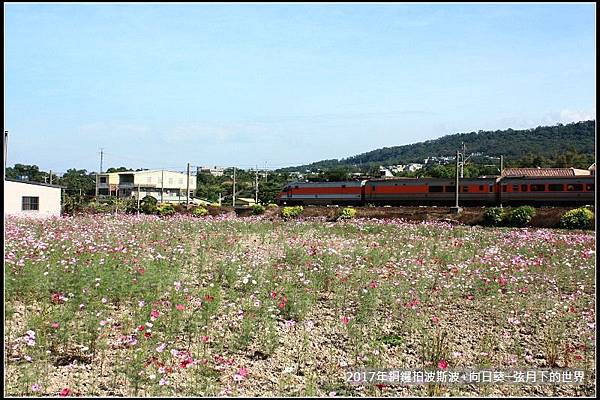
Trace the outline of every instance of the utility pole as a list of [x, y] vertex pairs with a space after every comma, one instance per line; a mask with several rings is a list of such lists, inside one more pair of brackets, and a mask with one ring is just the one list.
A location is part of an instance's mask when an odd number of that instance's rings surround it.
[[98, 194], [99, 196], [99, 174], [102, 173], [103, 154], [103, 150], [101, 147], [101, 149], [100, 156], [101, 154], [100, 161], [100, 173], [97, 173], [96, 176], [96, 186], [95, 191], [96, 205], [100, 204], [99, 203]]
[[255, 203], [258, 204], [258, 169], [256, 165], [255, 176]]
[[161, 172], [161, 203], [163, 202], [164, 184], [164, 169], [162, 169]]
[[461, 162], [460, 167], [461, 165], [460, 172], [460, 178], [462, 179], [464, 176], [464, 168], [465, 160], [466, 150], [464, 142], [462, 144], [462, 153]]
[[52, 170], [50, 170], [50, 179], [49, 177], [50, 181], [50, 184], [52, 184]]
[[232, 205], [235, 209], [235, 202], [236, 194], [235, 196], [236, 186], [236, 169], [237, 168], [233, 167], [233, 190]]
[[[4, 149], [4, 154], [5, 164], [4, 169], [6, 169], [7, 154], [7, 150], [8, 134], [8, 130], [5, 130], [5, 134]], [[4, 177], [5, 175], [5, 170], [4, 172]]]
[[456, 213], [460, 213], [461, 212], [461, 208], [459, 206], [459, 159], [460, 153], [458, 149], [456, 152], [456, 161], [455, 182], [455, 206], [450, 208], [452, 211]]
[[186, 198], [186, 209], [189, 204], [189, 197], [190, 193], [189, 189], [190, 183], [190, 164], [188, 161], [187, 166], [187, 179]]
[[218, 199], [218, 205], [221, 206], [222, 198], [222, 194], [220, 191]]
[[141, 196], [140, 189], [140, 185], [138, 182], [138, 187], [137, 204], [137, 213], [138, 217], [140, 213], [140, 200]]
[[500, 175], [502, 176], [503, 171], [504, 167], [504, 163], [503, 156], [502, 154], [500, 157]]

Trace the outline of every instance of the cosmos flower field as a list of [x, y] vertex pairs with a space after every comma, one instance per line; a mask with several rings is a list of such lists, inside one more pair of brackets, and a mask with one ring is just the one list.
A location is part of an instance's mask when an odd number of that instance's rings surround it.
[[[595, 392], [595, 232], [542, 229], [489, 228], [440, 223], [358, 219], [331, 223], [319, 218], [287, 221], [276, 218], [219, 216], [215, 217], [98, 215], [35, 220], [7, 217], [5, 227], [5, 396], [378, 396], [492, 396], [592, 396]], [[346, 384], [345, 371], [362, 368], [581, 368], [590, 382], [583, 385], [394, 386]]]

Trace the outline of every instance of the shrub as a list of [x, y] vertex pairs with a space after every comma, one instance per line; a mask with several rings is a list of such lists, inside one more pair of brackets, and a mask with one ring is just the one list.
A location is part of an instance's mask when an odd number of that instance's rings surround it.
[[345, 219], [350, 219], [355, 218], [357, 214], [357, 210], [351, 207], [346, 207], [342, 209], [340, 214], [340, 218]]
[[504, 212], [503, 208], [497, 207], [493, 207], [489, 208], [486, 208], [486, 209], [483, 216], [484, 217], [484, 221], [486, 225], [494, 226], [498, 226], [502, 221], [504, 217]]
[[279, 206], [277, 204], [273, 203], [269, 203], [267, 206], [268, 209], [277, 209]]
[[204, 216], [208, 214], [208, 210], [204, 207], [200, 206], [198, 206], [194, 208], [192, 212], [192, 215], [196, 217], [200, 217]]
[[157, 203], [158, 203], [157, 199], [152, 196], [145, 196], [145, 197], [141, 199], [140, 206], [141, 211], [146, 214], [156, 214], [157, 212]]
[[534, 208], [530, 206], [522, 206], [513, 210], [508, 214], [507, 221], [511, 226], [521, 227], [526, 225], [532, 219], [536, 212]]
[[585, 207], [582, 207], [565, 212], [562, 216], [560, 222], [560, 226], [564, 228], [571, 229], [584, 229], [590, 226], [594, 218], [594, 213], [589, 209]]
[[265, 208], [263, 205], [259, 204], [256, 204], [251, 207], [253, 216], [254, 215], [259, 215], [264, 213], [266, 209]]
[[300, 206], [294, 206], [292, 207], [284, 207], [281, 212], [282, 217], [286, 219], [298, 217], [302, 212], [304, 207]]
[[167, 216], [175, 214], [176, 210], [174, 205], [169, 203], [161, 203], [156, 207], [157, 211], [160, 216]]
[[122, 204], [122, 209], [127, 213], [137, 213], [138, 209], [137, 199], [133, 198], [128, 198], [130, 199], [125, 199]]

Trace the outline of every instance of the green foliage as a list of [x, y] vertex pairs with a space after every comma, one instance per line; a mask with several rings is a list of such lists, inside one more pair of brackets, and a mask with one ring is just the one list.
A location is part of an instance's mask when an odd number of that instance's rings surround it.
[[156, 214], [157, 212], [157, 206], [158, 200], [152, 196], [145, 196], [145, 197], [141, 199], [140, 205], [140, 209], [143, 213], [148, 214]]
[[498, 226], [503, 220], [504, 216], [504, 212], [503, 208], [497, 207], [491, 207], [485, 209], [484, 216], [484, 221], [486, 225], [494, 226]]
[[63, 213], [70, 215], [73, 215], [75, 212], [80, 211], [84, 208], [85, 204], [85, 200], [83, 196], [79, 196], [78, 194], [68, 195], [70, 194], [65, 194], [63, 200]]
[[536, 213], [535, 208], [528, 206], [521, 206], [515, 209], [514, 209], [507, 215], [506, 220], [509, 225], [517, 227], [522, 227], [526, 225], [533, 217]]
[[82, 194], [95, 195], [96, 180], [95, 176], [91, 174], [87, 174], [86, 170], [69, 169], [60, 179], [58, 183], [59, 184], [66, 187], [70, 192], [77, 192], [81, 191]]
[[594, 213], [589, 209], [585, 207], [582, 207], [565, 212], [562, 216], [560, 222], [560, 226], [564, 228], [571, 229], [584, 229], [590, 227], [594, 218]]
[[275, 209], [279, 207], [277, 204], [273, 203], [269, 203], [268, 205], [267, 203], [267, 209]]
[[121, 201], [121, 204], [119, 205], [119, 209], [124, 211], [127, 213], [137, 213], [138, 209], [137, 199], [135, 198], [129, 198]]
[[192, 211], [192, 215], [196, 217], [200, 217], [204, 216], [208, 214], [208, 210], [204, 207], [200, 206], [196, 206]]
[[357, 210], [354, 208], [350, 207], [346, 207], [341, 210], [341, 212], [339, 218], [344, 219], [350, 219], [355, 218], [357, 214]]
[[174, 205], [169, 203], [162, 203], [157, 205], [156, 210], [157, 208], [157, 213], [161, 216], [167, 216], [175, 214], [176, 210]]
[[297, 217], [298, 216], [302, 213], [304, 207], [300, 206], [293, 206], [291, 207], [283, 207], [281, 214], [284, 219], [288, 219]]
[[254, 215], [257, 215], [264, 214], [265, 210], [266, 210], [264, 206], [260, 204], [256, 204], [251, 207], [253, 216]]

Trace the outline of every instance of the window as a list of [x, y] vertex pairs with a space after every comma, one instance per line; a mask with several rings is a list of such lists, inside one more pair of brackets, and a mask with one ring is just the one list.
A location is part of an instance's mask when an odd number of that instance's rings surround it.
[[521, 187], [521, 191], [523, 192], [527, 192], [528, 190], [528, 188], [526, 184], [522, 184]]
[[484, 191], [484, 185], [479, 185], [479, 191], [482, 192]]
[[568, 184], [567, 187], [567, 191], [583, 191], [583, 185], [581, 184]]
[[428, 192], [442, 192], [444, 187], [442, 186], [429, 186]]
[[518, 192], [519, 190], [519, 185], [513, 185], [513, 187], [512, 191], [514, 192]]
[[342, 188], [346, 188], [346, 185], [341, 185]]
[[39, 197], [29, 197], [23, 196], [22, 199], [22, 210], [24, 211], [39, 210]]
[[469, 186], [462, 186], [462, 192], [469, 192]]
[[562, 184], [549, 184], [548, 187], [549, 191], [563, 191], [564, 189], [564, 185]]
[[493, 185], [489, 185], [489, 192], [493, 192], [494, 190], [493, 189]]
[[300, 187], [296, 185], [295, 188], [296, 189], [298, 189]]
[[545, 190], [545, 185], [543, 184], [534, 184], [530, 185], [530, 190], [534, 192], [546, 191]]
[[586, 191], [594, 191], [594, 184], [586, 184]]
[[503, 192], [507, 192], [507, 185], [502, 185], [502, 190]]
[[107, 178], [105, 177], [100, 177], [100, 183], [107, 183]]
[[455, 191], [455, 186], [445, 186], [445, 192], [450, 192], [454, 193]]

